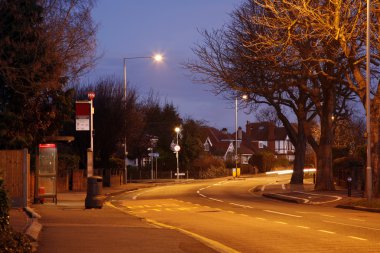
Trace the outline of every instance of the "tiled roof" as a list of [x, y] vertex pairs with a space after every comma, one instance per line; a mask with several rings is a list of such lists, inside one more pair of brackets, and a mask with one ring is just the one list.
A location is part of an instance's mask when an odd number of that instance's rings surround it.
[[[205, 139], [206, 141], [207, 137], [211, 140], [212, 146], [211, 150], [215, 153], [219, 155], [224, 155], [226, 152], [232, 140], [232, 142], [235, 147], [235, 133], [232, 134], [224, 133], [222, 131], [212, 127], [204, 127], [203, 129], [204, 141]], [[238, 150], [239, 153], [244, 154], [255, 154], [253, 153], [255, 152], [246, 145], [247, 144], [241, 143], [240, 147]], [[244, 141], [244, 136], [245, 134], [243, 131], [243, 139]]]

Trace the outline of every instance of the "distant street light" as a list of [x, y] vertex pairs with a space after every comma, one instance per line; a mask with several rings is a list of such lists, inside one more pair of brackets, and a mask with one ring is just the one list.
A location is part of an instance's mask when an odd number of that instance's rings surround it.
[[[123, 70], [124, 76], [123, 74], [124, 80], [124, 104], [126, 110], [127, 102], [127, 75], [126, 64], [127, 60], [144, 59], [152, 59], [156, 62], [160, 62], [163, 61], [163, 56], [160, 54], [156, 54], [152, 56], [146, 56], [128, 57], [124, 57], [123, 60]], [[125, 176], [124, 183], [127, 183], [127, 177], [128, 179], [127, 170], [127, 154], [126, 135], [124, 135], [124, 162]], [[125, 126], [123, 127], [126, 127], [126, 119], [125, 122]]]
[[[237, 168], [238, 162], [238, 96], [236, 96], [235, 99], [235, 163], [236, 177], [238, 174]], [[245, 94], [240, 97], [244, 100], [248, 99], [248, 95]]]
[[179, 180], [179, 155], [180, 147], [178, 143], [179, 138], [179, 134], [181, 130], [180, 127], [175, 127], [176, 137], [177, 137], [176, 140], [176, 146], [174, 148], [176, 155], [177, 172], [177, 180]]

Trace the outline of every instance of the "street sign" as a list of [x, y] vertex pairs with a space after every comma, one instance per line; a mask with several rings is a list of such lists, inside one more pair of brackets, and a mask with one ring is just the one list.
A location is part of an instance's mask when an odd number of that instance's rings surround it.
[[150, 157], [154, 156], [152, 157], [157, 158], [159, 157], [159, 153], [149, 153], [148, 156]]
[[91, 108], [91, 104], [87, 101], [77, 101], [76, 104], [76, 131], [90, 131], [90, 122]]
[[[185, 176], [187, 174], [185, 173], [178, 173], [179, 176]], [[177, 176], [177, 173], [175, 173], [175, 176]]]

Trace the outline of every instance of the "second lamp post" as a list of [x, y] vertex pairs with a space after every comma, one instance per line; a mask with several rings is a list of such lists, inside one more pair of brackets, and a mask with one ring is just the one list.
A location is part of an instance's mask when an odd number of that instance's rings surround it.
[[[127, 102], [127, 73], [126, 66], [127, 60], [142, 59], [152, 59], [156, 62], [160, 62], [163, 60], [163, 56], [160, 54], [155, 54], [157, 55], [150, 56], [146, 56], [128, 57], [124, 57], [123, 60], [123, 70], [124, 90], [124, 104], [125, 110], [126, 112]], [[127, 170], [127, 153], [128, 155], [126, 141], [126, 136], [124, 133], [124, 169], [125, 174], [124, 183], [127, 183], [127, 177], [128, 179]], [[124, 128], [126, 128], [126, 125], [127, 123], [125, 118], [125, 123]]]

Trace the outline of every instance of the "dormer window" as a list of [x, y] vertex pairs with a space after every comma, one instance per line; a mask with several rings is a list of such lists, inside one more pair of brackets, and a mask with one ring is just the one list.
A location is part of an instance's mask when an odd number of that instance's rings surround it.
[[204, 145], [204, 151], [209, 152], [210, 150], [210, 146], [208, 142], [205, 142]]

